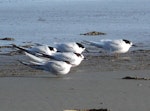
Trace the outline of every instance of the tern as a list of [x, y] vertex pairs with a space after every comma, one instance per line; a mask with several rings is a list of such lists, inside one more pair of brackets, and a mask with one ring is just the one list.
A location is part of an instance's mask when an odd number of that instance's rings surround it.
[[55, 46], [58, 51], [63, 52], [72, 52], [80, 54], [85, 50], [85, 48], [81, 43], [75, 42], [67, 42], [65, 43], [60, 43], [54, 44], [57, 46]]
[[132, 42], [128, 40], [124, 39], [118, 39], [114, 40], [100, 40], [99, 42], [89, 41], [84, 41], [84, 42], [89, 44], [89, 45], [97, 47], [102, 49], [107, 52], [114, 54], [117, 54], [124, 53], [128, 52], [131, 47], [134, 46]]
[[[26, 65], [30, 66], [34, 68], [42, 70], [47, 71], [53, 74], [58, 76], [63, 75], [65, 75], [69, 73], [72, 66], [72, 65], [67, 62], [61, 61], [51, 60], [53, 61], [43, 61], [45, 60], [42, 61], [42, 58], [40, 58], [42, 62], [41, 62], [30, 61], [29, 63], [25, 62], [20, 62]], [[34, 58], [40, 59], [39, 58], [35, 56], [31, 54], [31, 56], [34, 56]]]
[[[41, 58], [39, 57], [43, 58], [44, 61], [52, 60], [63, 61], [70, 63], [72, 66], [72, 67], [76, 67], [77, 66], [81, 63], [84, 58], [85, 57], [81, 54], [79, 54], [71, 52], [65, 52], [61, 53], [54, 53], [53, 55], [49, 55], [43, 54], [38, 57]], [[27, 56], [31, 58], [31, 59], [35, 61], [40, 61], [36, 59], [35, 60], [34, 56], [32, 56], [27, 53], [26, 54]]]
[[13, 47], [23, 50], [27, 50], [26, 51], [35, 55], [35, 54], [40, 53], [49, 55], [53, 55], [52, 54], [57, 52], [57, 49], [53, 47], [46, 45], [32, 46], [34, 47], [29, 48], [25, 48], [17, 46], [13, 44]]

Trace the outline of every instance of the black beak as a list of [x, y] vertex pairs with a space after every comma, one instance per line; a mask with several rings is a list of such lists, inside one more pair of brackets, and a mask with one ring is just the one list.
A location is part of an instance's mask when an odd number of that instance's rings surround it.
[[90, 51], [86, 49], [85, 48], [85, 52], [89, 53]]
[[138, 46], [134, 44], [131, 46], [136, 47]]
[[84, 60], [88, 60], [85, 56], [84, 59]]

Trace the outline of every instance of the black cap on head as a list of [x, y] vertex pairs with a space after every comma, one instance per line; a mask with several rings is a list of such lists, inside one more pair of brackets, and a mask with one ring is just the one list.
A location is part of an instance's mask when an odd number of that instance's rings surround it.
[[54, 51], [54, 48], [49, 46], [49, 49]]
[[82, 55], [78, 53], [77, 53], [73, 53], [79, 57]]
[[84, 48], [85, 48], [82, 44], [78, 43], [76, 43], [79, 47]]
[[131, 44], [131, 41], [124, 39], [123, 40], [124, 42], [128, 44]]

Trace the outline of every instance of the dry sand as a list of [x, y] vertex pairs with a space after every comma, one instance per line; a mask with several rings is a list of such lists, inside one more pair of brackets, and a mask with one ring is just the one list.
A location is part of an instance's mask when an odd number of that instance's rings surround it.
[[18, 59], [23, 60], [27, 58], [22, 55], [16, 55], [10, 56], [4, 55], [0, 55], [1, 60], [0, 61], [0, 110], [3, 111], [62, 111], [66, 109], [83, 109], [104, 108], [108, 109], [112, 111], [150, 111], [150, 80], [127, 80], [121, 79], [126, 76], [141, 77], [145, 77], [150, 78], [150, 50], [138, 50], [134, 51], [121, 55], [118, 59], [111, 56], [102, 55], [98, 53], [97, 54], [87, 53], [83, 54], [86, 56], [86, 60], [83, 61], [79, 67], [72, 68], [70, 73], [66, 76], [62, 78], [58, 78], [52, 75], [47, 72], [42, 71], [33, 69], [27, 66], [23, 65], [17, 61]]

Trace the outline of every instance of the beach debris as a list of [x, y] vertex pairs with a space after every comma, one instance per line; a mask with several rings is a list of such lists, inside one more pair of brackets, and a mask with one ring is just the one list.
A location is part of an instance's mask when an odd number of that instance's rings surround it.
[[2, 38], [0, 38], [0, 40], [12, 41], [16, 40], [14, 38], [6, 37]]
[[63, 110], [66, 111], [111, 111], [107, 109], [74, 109], [72, 110]]
[[138, 77], [126, 76], [127, 77], [123, 77], [122, 79], [126, 79], [133, 80], [150, 80], [150, 78], [143, 77], [145, 78]]
[[105, 35], [107, 34], [103, 32], [91, 31], [93, 32], [89, 32], [81, 34], [79, 35], [85, 35], [92, 36], [101, 35]]

